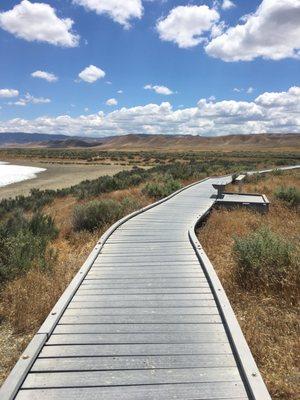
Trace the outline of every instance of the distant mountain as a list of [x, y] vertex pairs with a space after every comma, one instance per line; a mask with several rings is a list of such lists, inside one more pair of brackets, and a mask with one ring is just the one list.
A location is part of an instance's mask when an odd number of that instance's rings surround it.
[[54, 140], [46, 142], [39, 142], [39, 145], [43, 147], [52, 148], [77, 148], [75, 147], [84, 148], [89, 148], [102, 145], [102, 141], [99, 140], [95, 141], [94, 140], [90, 141], [85, 139], [81, 139], [71, 138], [73, 139], [55, 140]]
[[69, 140], [78, 140], [83, 142], [80, 144], [88, 143], [93, 143], [97, 142], [99, 145], [100, 139], [81, 137], [71, 137], [67, 135], [59, 134], [48, 134], [34, 133], [12, 132], [7, 132], [3, 133], [0, 133], [0, 146], [3, 147], [15, 145], [39, 144], [44, 144], [48, 143], [55, 142], [67, 141], [67, 145]]
[[19, 133], [0, 133], [0, 147], [34, 147], [57, 148], [88, 148], [92, 147], [100, 150], [149, 151], [153, 150], [164, 151], [190, 151], [213, 150], [219, 151], [238, 150], [256, 150], [279, 149], [296, 149], [300, 150], [300, 134], [260, 134], [238, 135], [232, 135], [212, 137], [184, 135], [161, 135], [131, 134], [119, 136], [114, 136], [102, 138], [78, 137], [63, 135], [59, 135], [32, 133]]
[[184, 135], [128, 135], [112, 137], [108, 139], [102, 144], [101, 149], [106, 150], [160, 150], [164, 151], [173, 150], [199, 151], [204, 150], [235, 150], [240, 149], [242, 150], [284, 148], [291, 148], [300, 150], [300, 134], [251, 134], [247, 135], [232, 135], [212, 137]]

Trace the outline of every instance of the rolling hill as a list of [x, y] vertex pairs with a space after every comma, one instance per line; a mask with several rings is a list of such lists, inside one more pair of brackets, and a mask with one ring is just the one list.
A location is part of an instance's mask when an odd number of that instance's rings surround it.
[[107, 140], [101, 145], [101, 149], [106, 150], [149, 150], [174, 151], [185, 150], [189, 151], [214, 150], [220, 150], [224, 151], [234, 149], [248, 150], [259, 149], [263, 150], [266, 149], [287, 148], [300, 149], [300, 134], [251, 134], [249, 135], [235, 135], [212, 137], [182, 135], [178, 136], [164, 135], [129, 135], [113, 137]]
[[287, 149], [300, 150], [300, 134], [260, 134], [238, 135], [232, 135], [212, 137], [184, 135], [157, 135], [131, 134], [120, 136], [114, 136], [102, 138], [74, 137], [63, 135], [42, 134], [38, 133], [31, 134], [27, 133], [0, 133], [0, 147], [21, 147], [68, 148], [93, 148], [98, 150], [131, 151], [190, 151], [213, 150], [219, 151], [240, 150], [250, 150]]

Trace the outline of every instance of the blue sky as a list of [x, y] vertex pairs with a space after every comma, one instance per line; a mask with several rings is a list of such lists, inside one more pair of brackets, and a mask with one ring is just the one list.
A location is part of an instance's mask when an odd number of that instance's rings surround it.
[[[116, 0], [88, 0], [20, 1], [6, 0], [0, 4], [0, 131], [18, 131], [60, 133], [100, 136], [112, 134], [139, 133], [214, 134], [274, 132], [299, 132], [300, 68], [300, 0], [235, 0], [229, 1], [127, 0], [118, 12]], [[90, 83], [78, 75], [91, 65], [97, 68], [95, 75], [100, 78]], [[37, 70], [55, 75], [56, 80], [52, 81], [32, 76]], [[67, 18], [74, 22], [67, 28], [60, 22]], [[32, 17], [36, 10], [40, 13], [38, 18]], [[97, 9], [92, 9], [91, 4], [96, 4]], [[34, 8], [41, 5], [45, 6], [40, 9]]]

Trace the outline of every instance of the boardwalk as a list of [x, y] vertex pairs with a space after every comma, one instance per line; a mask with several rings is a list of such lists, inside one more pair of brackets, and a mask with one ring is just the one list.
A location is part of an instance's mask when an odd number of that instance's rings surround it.
[[[189, 187], [157, 205], [129, 219], [117, 227], [113, 227], [97, 246], [84, 266], [52, 312], [2, 388], [1, 399], [34, 400], [69, 400], [74, 399], [103, 400], [240, 399], [270, 400], [269, 396], [224, 292], [211, 265], [194, 234], [195, 222], [208, 212], [215, 200], [212, 196], [216, 193], [212, 185], [216, 180], [208, 179]], [[220, 178], [225, 182], [231, 181], [227, 178]]]

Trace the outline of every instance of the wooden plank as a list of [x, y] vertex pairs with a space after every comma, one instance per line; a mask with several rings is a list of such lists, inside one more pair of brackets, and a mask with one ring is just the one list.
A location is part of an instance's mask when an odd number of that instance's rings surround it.
[[166, 274], [152, 274], [150, 273], [146, 274], [142, 273], [130, 276], [126, 275], [114, 274], [111, 275], [105, 274], [101, 271], [92, 271], [87, 275], [85, 280], [96, 279], [101, 281], [105, 281], [121, 282], [128, 281], [147, 282], [161, 281], [166, 282], [164, 281], [169, 281], [173, 282], [173, 278], [179, 281], [183, 280], [183, 282], [193, 280], [199, 280], [203, 283], [208, 281], [206, 279], [201, 273], [193, 272], [190, 274], [184, 272], [180, 273]]
[[[196, 300], [213, 299], [213, 294], [209, 291], [203, 291], [203, 288], [188, 288], [189, 290], [193, 290], [193, 292], [188, 291], [184, 291], [185, 288], [177, 288], [177, 293], [173, 288], [169, 288], [167, 293], [166, 290], [168, 289], [163, 288], [163, 290], [154, 288], [132, 289], [130, 293], [126, 293], [126, 289], [123, 289], [123, 294], [120, 289], [112, 291], [112, 290], [104, 292], [102, 288], [92, 287], [89, 289], [83, 290], [78, 291], [78, 294], [73, 298], [73, 302], [78, 301], [82, 302], [86, 301], [90, 302], [91, 301], [97, 302], [107, 300], [107, 301], [128, 299], [129, 300], [161, 300], [190, 300], [194, 299]], [[183, 291], [182, 293], [178, 291]]]
[[99, 288], [116, 288], [120, 289], [125, 288], [151, 288], [149, 287], [162, 288], [195, 287], [199, 287], [203, 288], [203, 293], [211, 292], [207, 283], [199, 281], [199, 282], [195, 281], [191, 279], [182, 281], [179, 278], [176, 282], [174, 278], [171, 282], [171, 280], [157, 279], [140, 281], [136, 282], [125, 282], [127, 283], [119, 282], [101, 282], [101, 280], [94, 279], [90, 279], [84, 281], [83, 285], [92, 287], [93, 286]]
[[158, 250], [165, 249], [169, 251], [179, 249], [185, 250], [186, 249], [191, 250], [191, 244], [186, 241], [181, 241], [183, 242], [171, 244], [162, 242], [160, 243], [144, 243], [132, 242], [128, 244], [111, 244], [107, 242], [105, 243], [105, 247], [100, 251], [104, 252], [108, 252], [112, 254], [116, 252], [122, 251], [123, 253], [127, 249], [130, 254], [131, 251]]
[[99, 345], [74, 345], [70, 346], [66, 345], [54, 346], [44, 346], [39, 357], [44, 358], [54, 357], [58, 358], [63, 357], [82, 357], [111, 356], [130, 356], [153, 355], [186, 355], [191, 354], [195, 355], [212, 354], [218, 355], [223, 354], [232, 354], [231, 348], [229, 343], [215, 343], [214, 346], [210, 346], [206, 343], [195, 343], [191, 344], [139, 344]]
[[99, 285], [106, 285], [104, 286], [111, 285], [115, 286], [122, 285], [126, 285], [134, 286], [139, 285], [139, 286], [143, 285], [145, 286], [154, 285], [157, 283], [171, 285], [171, 287], [173, 283], [178, 284], [193, 283], [197, 282], [202, 287], [209, 287], [208, 283], [206, 279], [199, 279], [199, 282], [197, 276], [185, 277], [169, 276], [157, 277], [147, 276], [135, 278], [131, 277], [120, 278], [116, 278], [102, 277], [102, 275], [91, 275], [86, 277], [85, 282], [97, 283]]
[[123, 264], [124, 263], [133, 263], [141, 261], [144, 261], [144, 263], [157, 261], [164, 262], [197, 262], [196, 256], [194, 253], [184, 254], [162, 254], [162, 252], [153, 253], [147, 254], [133, 254], [127, 253], [127, 256], [114, 254], [106, 255], [103, 254], [99, 255], [95, 264], [96, 265], [102, 262], [105, 263], [111, 263], [111, 262]]
[[202, 332], [186, 332], [184, 333], [171, 332], [167, 333], [125, 333], [91, 334], [55, 334], [51, 335], [46, 345], [61, 345], [84, 344], [143, 344], [152, 343], [150, 344], [158, 343], [162, 344], [164, 343], [168, 344], [173, 343], [227, 343], [228, 340], [225, 332]]
[[122, 307], [88, 308], [77, 308], [75, 309], [67, 308], [64, 314], [64, 317], [70, 316], [74, 316], [78, 317], [83, 316], [127, 316], [134, 315], [138, 316], [149, 315], [184, 315], [219, 315], [219, 312], [216, 306], [212, 307], [186, 307], [184, 306], [170, 307], [159, 306], [155, 308], [145, 307]]
[[64, 334], [83, 333], [87, 334], [100, 333], [146, 333], [161, 332], [159, 333], [178, 332], [187, 332], [185, 333], [194, 332], [204, 332], [208, 334], [211, 332], [225, 332], [224, 328], [222, 324], [210, 324], [192, 323], [186, 324], [182, 323], [174, 324], [163, 324], [165, 323], [157, 324], [111, 324], [74, 324], [64, 325], [58, 324], [53, 333], [54, 334]]
[[234, 357], [231, 355], [211, 355], [209, 354], [200, 356], [196, 355], [183, 355], [159, 356], [105, 357], [92, 357], [70, 358], [38, 358], [32, 368], [31, 372], [87, 371], [92, 371], [96, 370], [101, 371], [109, 370], [152, 369], [197, 368], [220, 367], [235, 367], [236, 363]]
[[[170, 243], [174, 244], [181, 243], [186, 243], [186, 239], [170, 239], [150, 238], [136, 237], [133, 241], [138, 244], [144, 243], [142, 244], [148, 244], [155, 243], [153, 244], [162, 243], [166, 243], [170, 244]], [[132, 243], [132, 238], [128, 237], [130, 238], [116, 239], [110, 239], [106, 242], [109, 244], [117, 244], [115, 245], [123, 244]]]
[[124, 272], [127, 271], [130, 273], [131, 269], [135, 269], [152, 270], [159, 269], [163, 272], [167, 272], [177, 268], [181, 268], [182, 270], [191, 268], [203, 273], [201, 266], [197, 263], [175, 263], [177, 262], [167, 263], [160, 262], [146, 263], [139, 262], [137, 263], [132, 263], [128, 264], [124, 263], [120, 265], [120, 264], [113, 263], [105, 264], [101, 264], [93, 266], [93, 270], [101, 270], [105, 268], [118, 268]]
[[110, 308], [115, 307], [119, 308], [124, 307], [128, 307], [139, 308], [144, 307], [148, 308], [167, 307], [215, 307], [215, 300], [178, 300], [174, 301], [170, 300], [158, 300], [154, 301], [148, 300], [139, 301], [135, 300], [128, 300], [127, 298], [123, 300], [111, 300], [109, 301], [105, 300], [101, 300], [97, 302], [83, 302], [73, 301], [68, 305], [68, 310], [73, 309], [83, 309], [90, 308], [94, 309], [99, 308]]
[[[110, 258], [123, 258], [124, 261], [124, 256], [128, 257], [129, 254], [132, 257], [140, 257], [152, 255], [148, 248], [139, 249], [133, 248], [129, 250], [124, 249], [123, 252], [117, 248], [113, 253], [110, 248], [106, 251], [105, 246], [97, 258], [97, 263], [99, 259], [100, 260]], [[160, 255], [164, 259], [175, 255], [181, 257], [195, 257], [195, 253], [191, 245], [190, 247], [180, 248], [169, 248], [171, 247], [163, 248], [157, 247], [154, 252], [156, 256]]]
[[184, 299], [213, 299], [213, 296], [211, 292], [207, 293], [203, 293], [203, 288], [199, 287], [192, 287], [162, 288], [134, 288], [112, 289], [110, 288], [106, 289], [100, 288], [94, 285], [84, 285], [86, 286], [81, 285], [81, 287], [77, 291], [77, 295], [73, 299], [77, 301], [78, 296], [95, 295], [100, 297], [95, 301], [106, 300], [104, 299], [110, 300], [112, 296], [116, 296], [116, 300], [121, 296], [125, 296], [130, 300], [139, 300], [143, 299], [147, 300], [154, 300], [156, 299], [161, 300]]
[[123, 386], [112, 386], [103, 388], [95, 387], [75, 388], [37, 389], [33, 390], [29, 389], [20, 391], [16, 400], [80, 400], [86, 399], [91, 400], [98, 400], [102, 399], [109, 400], [158, 400], [156, 399], [169, 400], [226, 400], [232, 399], [239, 400], [249, 399], [241, 382], [212, 382], [203, 384], [204, 383], [157, 385]]
[[204, 274], [201, 269], [197, 267], [193, 269], [189, 266], [187, 269], [180, 267], [174, 267], [163, 270], [159, 267], [151, 268], [140, 267], [136, 268], [127, 268], [129, 269], [110, 267], [103, 268], [95, 268], [91, 271], [90, 275], [97, 275], [102, 276], [105, 278], [130, 278], [135, 277], [140, 278], [144, 277], [147, 278], [151, 277], [156, 278], [168, 278], [169, 276], [186, 277], [191, 277], [191, 275], [197, 275], [197, 279], [203, 280], [207, 280]]
[[103, 262], [105, 261], [95, 263], [93, 264], [93, 268], [100, 267], [120, 267], [121, 269], [122, 265], [124, 268], [142, 266], [147, 267], [159, 266], [168, 268], [170, 266], [181, 266], [183, 267], [191, 265], [192, 266], [198, 266], [200, 269], [200, 264], [198, 263], [196, 259], [192, 260], [175, 260], [177, 259], [171, 260], [161, 260], [159, 259], [151, 261], [140, 260], [136, 261], [135, 262], [131, 261], [130, 262], [125, 259], [120, 263], [121, 262]]
[[152, 323], [150, 324], [159, 323], [175, 323], [173, 324], [182, 323], [221, 323], [221, 319], [219, 315], [181, 315], [177, 314], [173, 315], [162, 314], [146, 315], [136, 315], [128, 314], [130, 315], [96, 316], [67, 316], [63, 315], [60, 321], [61, 324], [82, 324], [103, 323], [101, 324], [112, 323], [130, 324], [137, 323]]
[[23, 389], [36, 388], [50, 388], [85, 387], [113, 386], [128, 385], [142, 385], [180, 383], [184, 383], [233, 382], [238, 381], [240, 377], [237, 368], [229, 367], [224, 368], [220, 367], [216, 368], [199, 368], [177, 369], [130, 370], [130, 374], [126, 371], [78, 371], [74, 372], [30, 373], [25, 380], [22, 387]]

